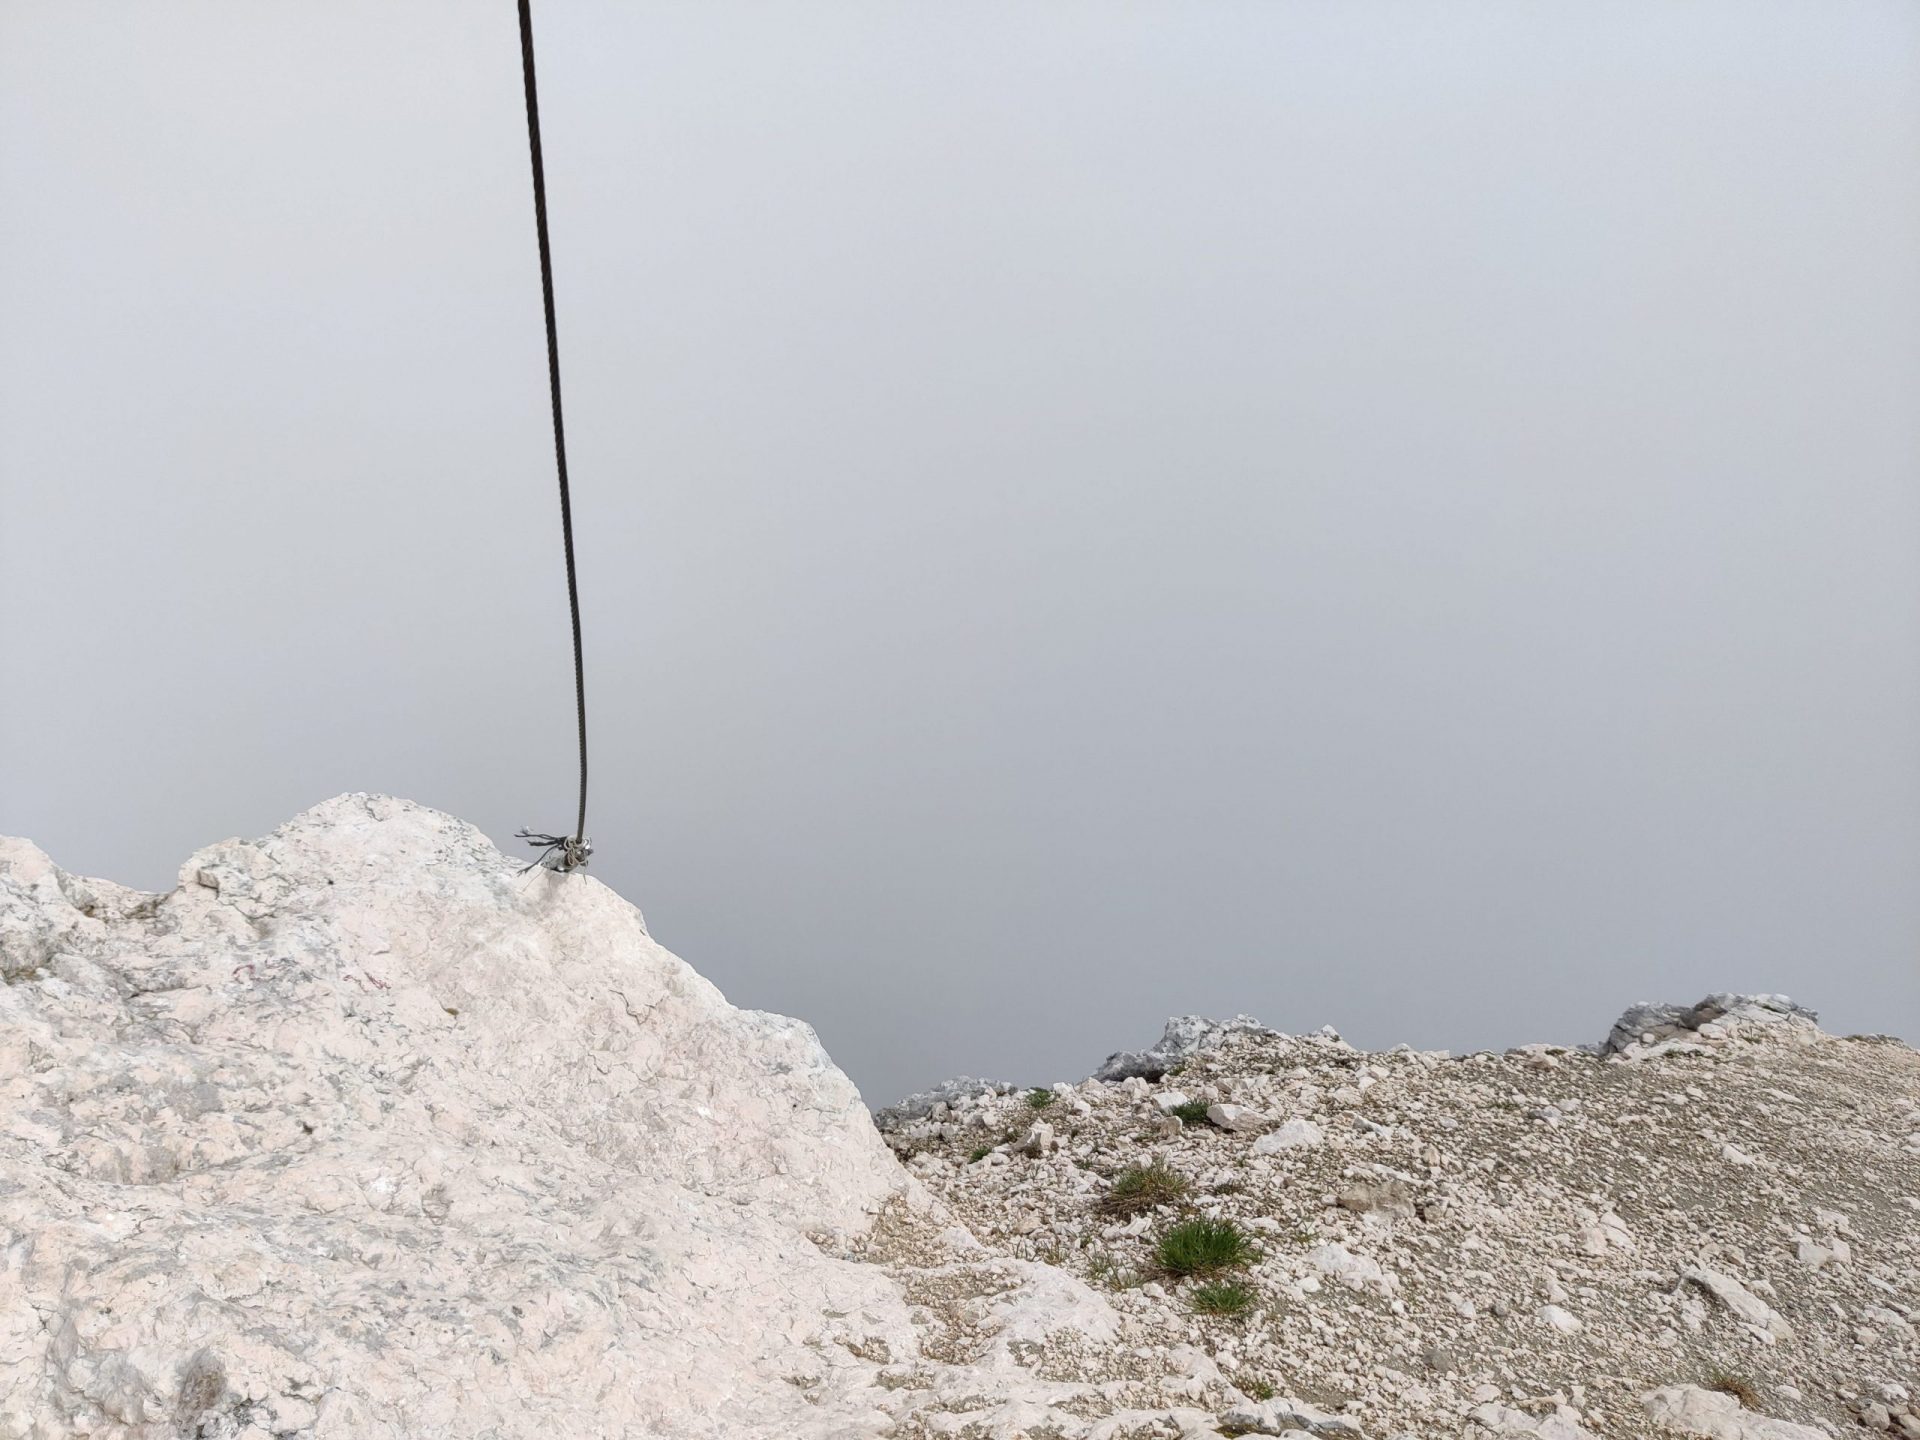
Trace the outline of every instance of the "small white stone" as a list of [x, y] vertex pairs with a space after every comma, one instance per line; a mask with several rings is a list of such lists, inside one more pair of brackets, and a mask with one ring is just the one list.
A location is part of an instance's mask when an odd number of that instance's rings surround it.
[[1207, 1115], [1209, 1122], [1221, 1129], [1233, 1132], [1244, 1132], [1258, 1128], [1265, 1123], [1265, 1118], [1249, 1108], [1234, 1104], [1216, 1103], [1208, 1106]]
[[1250, 1149], [1254, 1155], [1269, 1155], [1292, 1149], [1313, 1147], [1322, 1144], [1325, 1138], [1321, 1129], [1309, 1120], [1294, 1118], [1275, 1130], [1259, 1137]]
[[1557, 1304], [1548, 1304], [1543, 1306], [1536, 1312], [1538, 1317], [1558, 1332], [1569, 1335], [1580, 1331], [1583, 1327], [1582, 1322], [1570, 1312]]

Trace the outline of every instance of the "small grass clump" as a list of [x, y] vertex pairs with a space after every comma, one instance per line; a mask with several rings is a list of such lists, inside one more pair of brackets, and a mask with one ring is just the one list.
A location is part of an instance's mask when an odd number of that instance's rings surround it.
[[972, 1150], [969, 1155], [969, 1163], [976, 1163], [992, 1152], [995, 1147], [991, 1145], [980, 1145]]
[[1733, 1396], [1746, 1409], [1758, 1408], [1760, 1397], [1754, 1385], [1747, 1378], [1724, 1371], [1712, 1374], [1704, 1381], [1704, 1388]]
[[1135, 1288], [1145, 1283], [1148, 1277], [1133, 1269], [1120, 1267], [1108, 1253], [1100, 1252], [1090, 1258], [1087, 1268], [1088, 1279], [1111, 1290], [1120, 1291]]
[[1129, 1168], [1117, 1177], [1100, 1203], [1100, 1208], [1108, 1214], [1128, 1216], [1166, 1204], [1177, 1203], [1188, 1193], [1188, 1180], [1157, 1159], [1149, 1166]]
[[1196, 1126], [1208, 1123], [1208, 1105], [1206, 1101], [1192, 1100], [1173, 1107], [1170, 1113], [1189, 1126]]
[[1031, 1109], [1040, 1110], [1054, 1103], [1058, 1097], [1052, 1089], [1033, 1089], [1026, 1094], [1026, 1103]]
[[1159, 1265], [1170, 1274], [1186, 1276], [1211, 1276], [1247, 1263], [1255, 1256], [1252, 1242], [1232, 1221], [1202, 1218], [1176, 1224], [1162, 1235], [1157, 1248]]
[[1193, 1309], [1200, 1314], [1228, 1317], [1241, 1315], [1251, 1309], [1255, 1298], [1253, 1290], [1245, 1284], [1229, 1281], [1198, 1286], [1191, 1294], [1190, 1298]]
[[1272, 1399], [1276, 1392], [1272, 1382], [1256, 1378], [1242, 1381], [1240, 1387], [1247, 1396], [1255, 1401], [1262, 1402]]

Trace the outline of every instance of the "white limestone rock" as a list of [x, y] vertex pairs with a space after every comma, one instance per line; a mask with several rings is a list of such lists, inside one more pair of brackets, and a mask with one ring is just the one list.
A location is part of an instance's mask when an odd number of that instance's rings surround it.
[[1352, 1289], [1389, 1297], [1396, 1295], [1400, 1288], [1399, 1280], [1371, 1257], [1352, 1253], [1344, 1244], [1329, 1242], [1313, 1247], [1305, 1256], [1306, 1263], [1319, 1273]]
[[1682, 1280], [1699, 1286], [1750, 1328], [1758, 1337], [1768, 1341], [1789, 1341], [1795, 1335], [1788, 1321], [1741, 1282], [1710, 1267], [1695, 1265], [1682, 1271]]
[[1686, 1384], [1659, 1388], [1642, 1395], [1642, 1404], [1650, 1421], [1664, 1432], [1709, 1440], [1830, 1440], [1824, 1430], [1762, 1415], [1744, 1409], [1734, 1396]]
[[1593, 1433], [1581, 1424], [1577, 1415], [1568, 1407], [1558, 1406], [1544, 1414], [1536, 1415], [1495, 1402], [1479, 1404], [1469, 1416], [1486, 1434], [1505, 1440], [1597, 1440]]
[[1310, 1120], [1295, 1118], [1257, 1139], [1250, 1148], [1254, 1155], [1265, 1156], [1291, 1149], [1315, 1147], [1323, 1143], [1325, 1138], [1321, 1129]]
[[1569, 1335], [1579, 1332], [1583, 1327], [1582, 1321], [1562, 1306], [1555, 1304], [1548, 1304], [1540, 1307], [1536, 1313], [1538, 1318], [1559, 1333]]
[[1257, 1130], [1266, 1124], [1265, 1117], [1258, 1112], [1245, 1106], [1225, 1103], [1215, 1103], [1208, 1106], [1207, 1117], [1212, 1125], [1227, 1132], [1242, 1133]]
[[[27, 842], [0, 839], [0, 1436], [311, 1436], [318, 1440], [434, 1440], [438, 1437], [855, 1437], [881, 1434], [907, 1399], [873, 1384], [878, 1358], [914, 1359], [920, 1342], [906, 1302], [884, 1268], [849, 1258], [842, 1237], [863, 1234], [879, 1210], [929, 1204], [887, 1152], [856, 1092], [800, 1021], [731, 1007], [714, 987], [652, 940], [638, 911], [589, 876], [522, 871], [470, 826], [401, 800], [350, 794], [315, 807], [261, 841], [219, 843], [189, 859], [174, 892], [154, 896], [64, 874]], [[1010, 1270], [980, 1320], [998, 1354], [1061, 1323], [1110, 1332], [1112, 1314], [1078, 1282], [1052, 1271], [1035, 1286]]]

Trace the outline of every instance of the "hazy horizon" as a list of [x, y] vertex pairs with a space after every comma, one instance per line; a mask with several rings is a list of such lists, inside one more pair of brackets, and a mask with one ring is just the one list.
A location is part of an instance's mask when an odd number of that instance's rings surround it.
[[[1841, 1030], [1920, 1036], [1920, 11], [1900, 3], [1246, 4], [627, 6], [535, 0], [593, 730], [595, 875], [643, 907], [655, 934], [740, 1004], [802, 1016], [876, 1105], [960, 1071], [1030, 1083], [1083, 1077], [1109, 1050], [1148, 1043], [1169, 1013], [1249, 1013], [1290, 1032], [1332, 1023], [1357, 1044], [1468, 1048], [1595, 1041], [1628, 1002], [1784, 990]], [[67, 869], [164, 889], [188, 853], [352, 789], [399, 793], [510, 837], [572, 820], [571, 681], [513, 6], [0, 3], [0, 833], [29, 835]]]

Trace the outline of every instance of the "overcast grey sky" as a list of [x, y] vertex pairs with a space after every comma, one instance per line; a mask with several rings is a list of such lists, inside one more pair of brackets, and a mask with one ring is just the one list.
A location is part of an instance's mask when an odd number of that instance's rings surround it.
[[[1177, 1011], [1250, 1011], [1287, 1030], [1334, 1022], [1359, 1043], [1466, 1047], [1596, 1039], [1624, 1003], [1732, 988], [1788, 990], [1844, 1028], [1920, 1035], [1920, 8], [1849, 0], [1595, 3], [614, 3], [538, 0], [538, 36], [594, 726], [593, 874], [644, 906], [655, 933], [740, 1002], [804, 1016], [876, 1104], [952, 1071], [1072, 1079]], [[188, 852], [351, 788], [399, 792], [509, 834], [571, 823], [573, 715], [512, 3], [0, 3], [0, 831], [29, 834], [69, 868], [163, 888]]]

